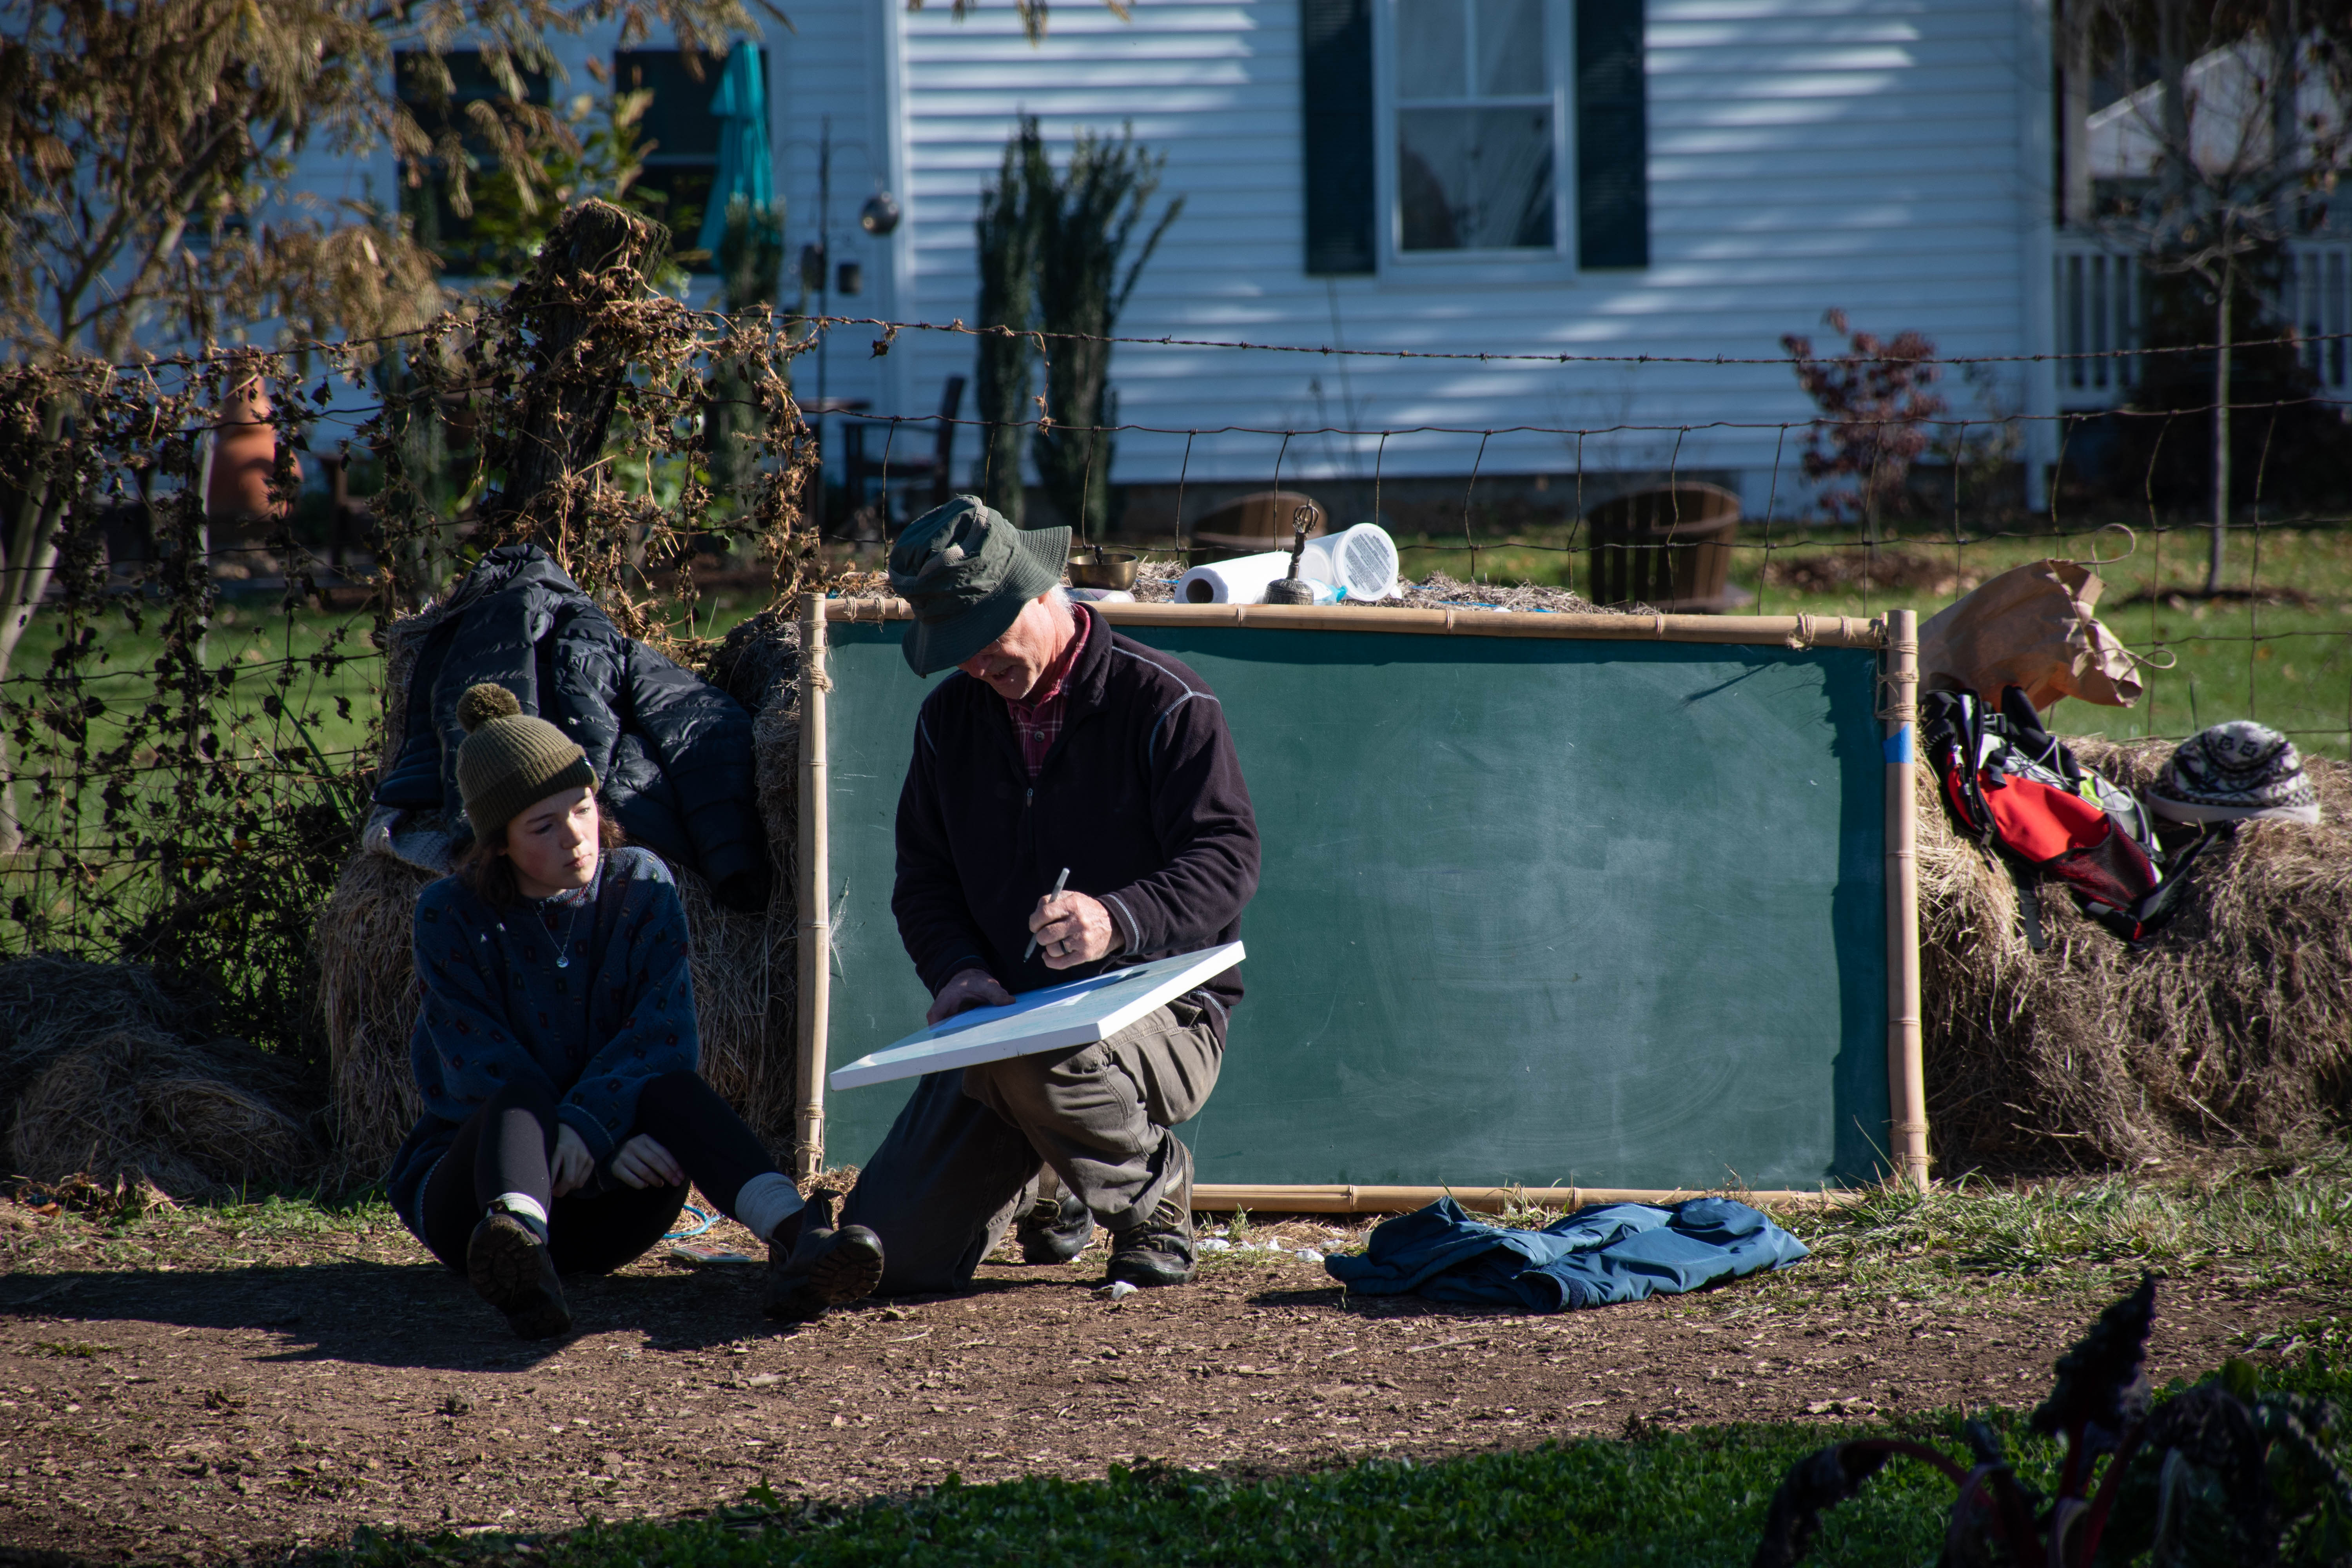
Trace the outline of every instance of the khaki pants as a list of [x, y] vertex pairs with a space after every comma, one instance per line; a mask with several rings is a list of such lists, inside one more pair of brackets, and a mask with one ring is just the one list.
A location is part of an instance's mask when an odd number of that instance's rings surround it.
[[880, 1295], [961, 1290], [1034, 1194], [1045, 1168], [1108, 1229], [1125, 1229], [1147, 1220], [1164, 1194], [1190, 1192], [1190, 1152], [1168, 1129], [1196, 1115], [1214, 1086], [1223, 1050], [1202, 1011], [1181, 1000], [1155, 1011], [1105, 1042], [925, 1076], [861, 1173], [841, 1215], [841, 1223], [865, 1225], [879, 1235], [887, 1258]]

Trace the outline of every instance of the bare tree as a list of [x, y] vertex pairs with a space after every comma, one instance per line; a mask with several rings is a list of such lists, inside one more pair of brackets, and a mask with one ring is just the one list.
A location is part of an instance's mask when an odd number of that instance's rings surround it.
[[[0, 679], [51, 583], [65, 510], [79, 501], [76, 464], [63, 457], [90, 373], [160, 342], [197, 347], [246, 337], [266, 322], [289, 337], [370, 336], [419, 326], [444, 306], [435, 261], [397, 216], [360, 200], [325, 205], [298, 188], [298, 159], [314, 149], [356, 162], [389, 145], [412, 185], [437, 168], [450, 178], [452, 205], [468, 210], [461, 127], [488, 142], [525, 208], [548, 197], [541, 155], [551, 149], [580, 150], [569, 124], [525, 93], [526, 73], [555, 73], [554, 37], [616, 20], [626, 41], [666, 25], [684, 47], [715, 52], [752, 22], [738, 0], [68, 0], [16, 6], [0, 53], [0, 345], [16, 370], [0, 448]], [[402, 100], [391, 77], [395, 47], [415, 50], [426, 91], [452, 89], [444, 58], [458, 46], [478, 49], [505, 95], [448, 116], [431, 132]], [[17, 830], [0, 767], [0, 847], [13, 847]]]
[[[2209, 547], [2204, 592], [2220, 591], [2225, 563], [2231, 485], [2231, 373], [2240, 293], [2256, 262], [2318, 222], [2347, 152], [2335, 81], [2352, 28], [2337, 6], [2306, 12], [2299, 0], [2265, 0], [2234, 5], [2196, 0], [2070, 0], [2059, 28], [2070, 87], [2087, 77], [2096, 39], [2126, 82], [2147, 79], [2149, 84], [2124, 100], [2129, 110], [2119, 125], [2137, 175], [2105, 209], [2085, 213], [2089, 226], [2133, 251], [2150, 272], [2189, 276], [2204, 286], [2212, 310]], [[2073, 220], [2090, 195], [2086, 141], [2069, 125], [2066, 216]], [[2078, 90], [2066, 93], [2071, 114], [2088, 103]]]

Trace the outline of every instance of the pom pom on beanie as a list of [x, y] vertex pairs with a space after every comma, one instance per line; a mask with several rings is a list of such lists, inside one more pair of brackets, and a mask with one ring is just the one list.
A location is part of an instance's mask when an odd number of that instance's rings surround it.
[[465, 731], [471, 735], [491, 720], [520, 714], [521, 709], [519, 698], [503, 687], [491, 682], [481, 682], [467, 689], [458, 700], [457, 716]]

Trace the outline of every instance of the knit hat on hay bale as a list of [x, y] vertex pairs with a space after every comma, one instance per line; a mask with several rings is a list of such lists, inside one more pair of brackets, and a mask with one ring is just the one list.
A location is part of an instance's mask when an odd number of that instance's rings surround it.
[[502, 687], [484, 681], [467, 689], [457, 704], [457, 717], [467, 733], [458, 751], [456, 770], [467, 818], [478, 838], [494, 838], [519, 814], [542, 800], [583, 787], [593, 791], [599, 780], [583, 748], [550, 721], [521, 713], [520, 700]]

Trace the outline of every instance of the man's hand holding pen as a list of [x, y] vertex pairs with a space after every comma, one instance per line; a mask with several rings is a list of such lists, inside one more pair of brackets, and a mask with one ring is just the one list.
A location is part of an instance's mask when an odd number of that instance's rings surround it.
[[1115, 952], [1119, 934], [1108, 908], [1093, 897], [1080, 892], [1066, 891], [1042, 898], [1027, 921], [1046, 967], [1059, 971], [1102, 959]]

